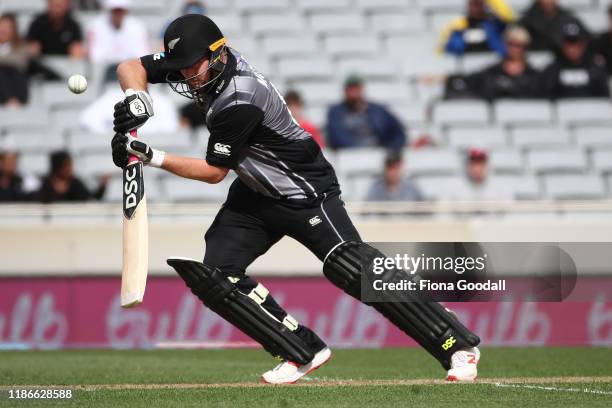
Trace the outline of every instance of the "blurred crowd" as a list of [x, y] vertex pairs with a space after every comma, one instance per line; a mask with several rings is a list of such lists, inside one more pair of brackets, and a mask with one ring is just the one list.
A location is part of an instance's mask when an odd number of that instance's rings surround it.
[[[480, 99], [491, 101], [502, 98], [532, 99], [589, 98], [610, 98], [609, 77], [612, 73], [612, 28], [602, 33], [591, 33], [580, 19], [554, 0], [535, 0], [519, 17], [504, 0], [466, 0], [465, 14], [450, 23], [441, 33], [440, 52], [459, 57], [469, 54], [497, 54], [500, 61], [477, 72], [451, 74], [439, 79], [445, 82], [444, 99]], [[151, 38], [146, 26], [138, 17], [130, 15], [130, 0], [47, 0], [47, 10], [35, 17], [27, 29], [17, 27], [17, 16], [7, 13], [0, 16], [0, 106], [12, 107], [28, 103], [28, 83], [34, 78], [45, 80], [63, 79], [52, 69], [44, 64], [43, 56], [60, 56], [89, 61], [104, 68], [104, 81], [113, 84], [85, 110], [88, 119], [81, 124], [92, 132], [104, 132], [112, 121], [110, 105], [122, 96], [114, 83], [116, 66], [120, 61], [141, 56], [162, 48], [163, 29], [155, 38]], [[328, 109], [326, 127], [320, 130], [305, 117], [303, 97], [293, 89], [286, 93], [285, 100], [295, 118], [323, 147], [334, 149], [382, 147], [390, 152], [381, 167], [381, 179], [374, 183], [367, 196], [369, 200], [422, 200], [423, 196], [415, 184], [405, 176], [403, 152], [409, 147], [416, 148], [430, 144], [430, 140], [419, 138], [409, 143], [406, 132], [400, 120], [384, 105], [369, 99], [364, 92], [365, 79], [356, 73], [345, 78], [342, 98]], [[19, 175], [17, 169], [18, 153], [5, 148], [0, 154], [0, 201], [33, 200], [47, 202], [88, 200], [103, 198], [107, 177], [101, 179], [99, 186], [89, 190], [73, 173], [72, 159], [67, 151], [53, 152], [49, 159], [49, 172], [44, 178], [33, 180]], [[157, 129], [170, 132], [180, 127], [196, 128], [204, 125], [204, 117], [193, 102], [177, 110], [165, 95], [155, 95]], [[484, 197], [479, 193], [487, 183], [488, 153], [480, 149], [469, 149], [465, 156], [465, 177], [471, 195], [467, 199], [504, 198], [501, 192], [498, 197]], [[529, 65], [527, 51], [546, 51], [554, 54], [554, 60], [541, 71]], [[75, 10], [100, 10], [99, 16], [83, 28], [71, 13]], [[206, 13], [205, 5], [198, 1], [186, 1], [182, 13]], [[612, 3], [607, 12], [612, 25]]]

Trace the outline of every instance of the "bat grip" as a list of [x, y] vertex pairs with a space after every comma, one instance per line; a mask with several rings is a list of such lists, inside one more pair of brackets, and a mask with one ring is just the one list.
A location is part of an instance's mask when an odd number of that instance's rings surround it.
[[[134, 155], [129, 155], [128, 160], [128, 164], [132, 164], [139, 161], [138, 157]], [[130, 131], [130, 135], [135, 138], [137, 138], [137, 129], [136, 131], [135, 129]]]

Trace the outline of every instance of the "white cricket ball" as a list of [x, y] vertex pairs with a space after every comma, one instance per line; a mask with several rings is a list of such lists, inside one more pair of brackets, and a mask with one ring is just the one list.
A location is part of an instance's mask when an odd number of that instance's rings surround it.
[[86, 79], [83, 75], [77, 74], [71, 76], [68, 80], [68, 87], [70, 91], [76, 94], [79, 94], [85, 92], [87, 88], [87, 81]]

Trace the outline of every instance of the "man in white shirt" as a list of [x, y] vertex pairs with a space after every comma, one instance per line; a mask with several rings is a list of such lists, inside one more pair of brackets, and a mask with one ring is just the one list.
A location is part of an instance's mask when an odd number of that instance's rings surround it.
[[127, 59], [135, 58], [151, 52], [148, 34], [144, 23], [138, 18], [128, 15], [131, 0], [105, 0], [104, 5], [107, 12], [94, 20], [88, 32], [89, 58], [91, 62], [113, 65]]

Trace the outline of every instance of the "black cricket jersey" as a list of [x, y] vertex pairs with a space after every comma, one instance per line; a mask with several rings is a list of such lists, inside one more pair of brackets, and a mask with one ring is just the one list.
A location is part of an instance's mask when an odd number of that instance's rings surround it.
[[[239, 180], [252, 190], [267, 197], [299, 204], [315, 202], [332, 193], [340, 192], [335, 172], [310, 134], [303, 129], [292, 116], [282, 97], [274, 85], [255, 69], [235, 50], [228, 48], [228, 62], [220, 79], [206, 97], [202, 109], [210, 135], [206, 155], [207, 162], [214, 166], [233, 169], [237, 173]], [[161, 69], [164, 53], [143, 56], [141, 60], [150, 83], [164, 83], [167, 73]]]

